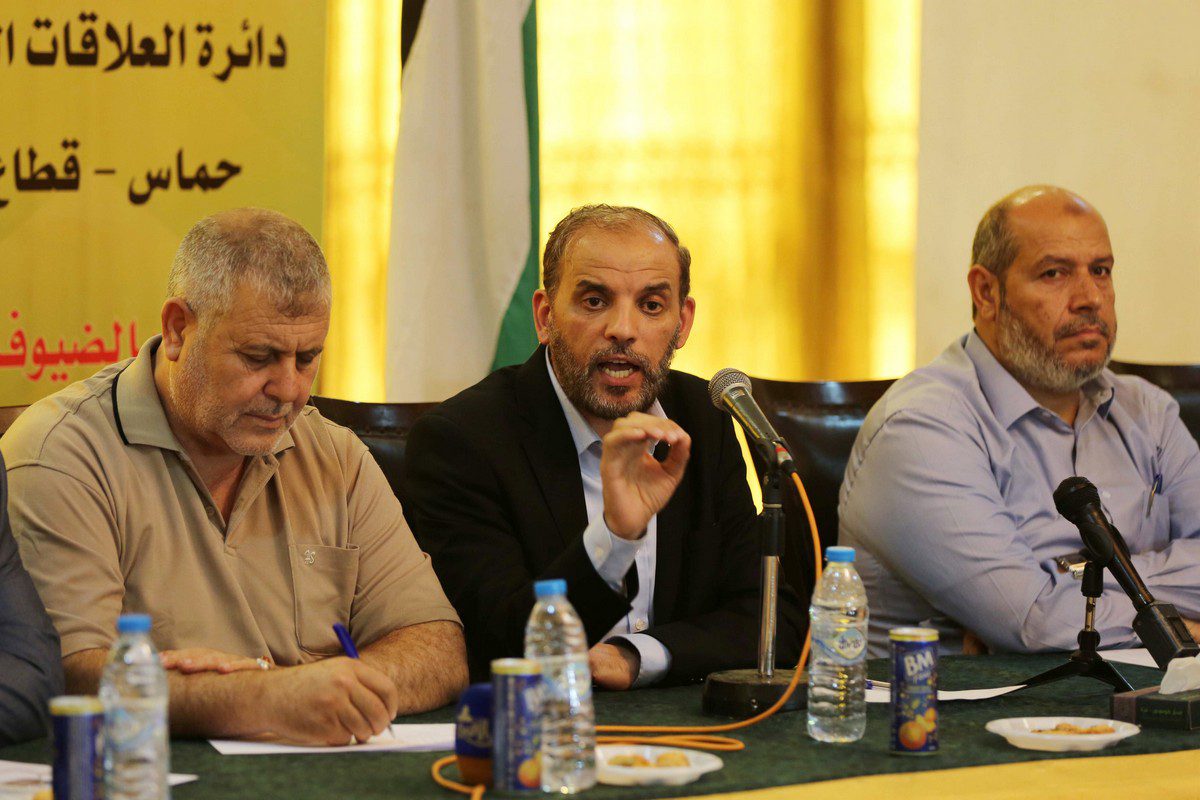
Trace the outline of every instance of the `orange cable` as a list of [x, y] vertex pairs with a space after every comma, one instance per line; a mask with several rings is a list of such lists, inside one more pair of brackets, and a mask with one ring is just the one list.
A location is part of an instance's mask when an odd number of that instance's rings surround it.
[[[670, 735], [650, 736], [597, 736], [597, 743], [650, 744], [729, 752], [742, 750], [745, 746], [744, 742], [730, 737], [712, 735], [746, 728], [763, 721], [777, 713], [793, 695], [811, 650], [811, 629], [806, 635], [799, 661], [792, 678], [781, 697], [769, 708], [750, 718], [726, 724], [697, 726], [603, 725], [596, 726], [596, 732], [657, 733]], [[819, 536], [814, 515], [804, 486], [798, 475], [792, 472], [792, 478], [802, 502], [809, 526], [815, 569], [814, 589], [822, 574], [822, 562]], [[442, 768], [456, 761], [456, 756], [450, 755], [437, 760], [431, 768], [434, 780], [443, 787], [471, 795], [472, 800], [480, 800], [485, 789], [482, 785], [472, 787], [449, 780], [441, 775]]]
[[478, 784], [473, 786], [453, 781], [444, 777], [441, 773], [442, 768], [457, 761], [457, 755], [450, 755], [438, 759], [433, 763], [431, 770], [434, 781], [444, 788], [470, 795], [473, 800], [480, 800], [486, 789], [486, 785]]

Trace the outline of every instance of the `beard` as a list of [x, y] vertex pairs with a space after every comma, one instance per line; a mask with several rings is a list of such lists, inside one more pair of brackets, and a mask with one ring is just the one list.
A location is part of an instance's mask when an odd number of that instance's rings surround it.
[[1052, 347], [1045, 344], [1022, 318], [1012, 313], [1002, 297], [997, 322], [999, 350], [1003, 353], [1009, 369], [1022, 384], [1055, 394], [1066, 394], [1077, 391], [1090, 381], [1098, 377], [1108, 365], [1116, 338], [1115, 323], [1112, 328], [1094, 312], [1084, 313], [1056, 329], [1053, 334], [1055, 342], [1091, 327], [1098, 327], [1107, 340], [1107, 347], [1103, 359], [1096, 363], [1068, 364]]
[[[259, 407], [243, 409], [230, 409], [222, 405], [213, 390], [214, 386], [203, 358], [206, 343], [200, 338], [195, 344], [188, 358], [182, 359], [171, 381], [171, 389], [176, 413], [183, 418], [186, 426], [200, 436], [207, 438], [213, 435], [218, 436], [233, 453], [246, 457], [259, 457], [273, 453], [279, 442], [295, 420], [292, 404], [270, 404], [265, 402]], [[244, 413], [272, 416], [287, 415], [287, 421], [274, 436], [255, 435], [238, 429], [238, 423]]]
[[[556, 376], [567, 398], [581, 411], [599, 419], [614, 420], [636, 411], [644, 412], [654, 403], [668, 378], [670, 365], [677, 347], [681, 326], [677, 325], [658, 364], [653, 366], [648, 359], [626, 346], [616, 344], [591, 354], [586, 361], [577, 358], [560, 332], [552, 327], [549, 331], [548, 348]], [[636, 364], [642, 375], [641, 387], [636, 391], [631, 387], [609, 387], [602, 392], [597, 390], [593, 377], [602, 363], [615, 356], [619, 356]]]

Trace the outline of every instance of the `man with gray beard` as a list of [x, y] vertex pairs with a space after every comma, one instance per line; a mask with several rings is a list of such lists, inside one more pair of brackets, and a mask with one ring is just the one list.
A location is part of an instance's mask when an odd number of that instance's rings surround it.
[[[183, 239], [172, 266], [159, 334], [146, 342], [134, 358], [111, 366], [29, 407], [2, 440], [11, 491], [12, 526], [24, 559], [59, 632], [68, 693], [94, 694], [122, 613], [147, 613], [169, 677], [171, 733], [185, 736], [268, 737], [309, 744], [341, 745], [380, 733], [397, 714], [423, 711], [451, 702], [466, 684], [465, 648], [459, 621], [415, 541], [382, 472], [359, 439], [306, 405], [330, 322], [331, 292], [328, 268], [318, 245], [300, 225], [275, 211], [237, 208], [199, 221]], [[345, 658], [333, 628], [343, 623], [361, 648], [361, 659]]]
[[[565, 577], [569, 594], [587, 629], [593, 678], [599, 686], [616, 689], [699, 680], [716, 669], [753, 666], [757, 657], [758, 544], [745, 466], [729, 417], [711, 406], [703, 380], [668, 369], [675, 349], [686, 344], [696, 308], [689, 291], [690, 255], [668, 223], [641, 209], [598, 205], [576, 209], [551, 232], [544, 255], [544, 287], [532, 296], [539, 347], [524, 365], [501, 369], [418, 420], [409, 437], [402, 491], [406, 515], [465, 624], [472, 675], [483, 679], [492, 658], [522, 655], [524, 626], [534, 603], [533, 581]], [[782, 592], [777, 653], [784, 666], [796, 661], [806, 622], [793, 593]]]
[[[1112, 250], [1105, 221], [1083, 197], [1054, 186], [1027, 186], [1007, 196], [986, 211], [975, 235], [968, 277], [975, 329], [945, 350], [934, 362], [899, 380], [871, 410], [853, 447], [840, 495], [840, 543], [855, 547], [871, 607], [870, 646], [873, 655], [884, 655], [889, 627], [918, 624], [939, 629], [943, 652], [1073, 650], [1083, 607], [1080, 588], [1069, 572], [1082, 547], [1077, 529], [1055, 511], [1052, 492], [1064, 478], [1080, 474], [1097, 485], [1106, 512], [1128, 542], [1132, 561], [1157, 598], [1175, 605], [1196, 635], [1200, 613], [1200, 451], [1179, 418], [1177, 403], [1166, 393], [1141, 379], [1117, 375], [1106, 369], [1116, 338]], [[1104, 647], [1141, 646], [1132, 630], [1135, 609], [1109, 574], [1095, 620]]]

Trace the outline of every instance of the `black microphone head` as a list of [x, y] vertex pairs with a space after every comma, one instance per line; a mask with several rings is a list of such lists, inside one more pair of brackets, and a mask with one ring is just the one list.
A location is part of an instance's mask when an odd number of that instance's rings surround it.
[[708, 388], [711, 401], [719, 410], [725, 410], [723, 399], [726, 392], [732, 387], [739, 386], [744, 389], [747, 394], [752, 394], [750, 378], [739, 370], [732, 368], [724, 368], [716, 373], [709, 382]]
[[1100, 505], [1100, 499], [1098, 489], [1087, 479], [1080, 476], [1072, 476], [1062, 481], [1054, 492], [1053, 497], [1056, 509], [1065, 518], [1073, 521], [1080, 512], [1089, 505]]

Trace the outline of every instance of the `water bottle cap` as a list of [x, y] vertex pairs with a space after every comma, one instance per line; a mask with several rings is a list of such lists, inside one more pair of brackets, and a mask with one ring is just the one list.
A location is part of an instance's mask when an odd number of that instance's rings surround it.
[[151, 617], [147, 614], [124, 614], [119, 617], [117, 627], [118, 633], [148, 633], [151, 629]]
[[853, 547], [835, 546], [831, 546], [826, 548], [826, 557], [827, 561], [832, 562], [853, 563], [855, 560], [856, 552]]
[[535, 596], [538, 598], [553, 596], [565, 596], [567, 591], [567, 582], [563, 579], [554, 579], [534, 582]]

